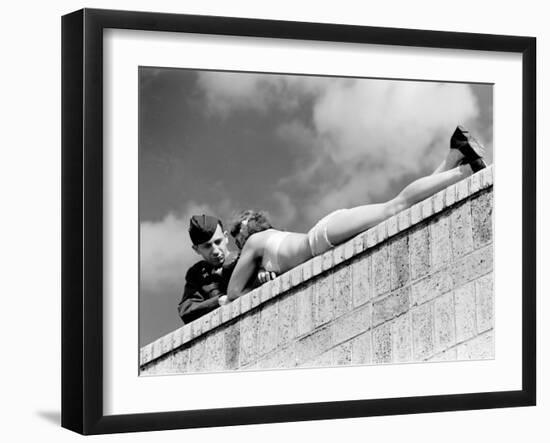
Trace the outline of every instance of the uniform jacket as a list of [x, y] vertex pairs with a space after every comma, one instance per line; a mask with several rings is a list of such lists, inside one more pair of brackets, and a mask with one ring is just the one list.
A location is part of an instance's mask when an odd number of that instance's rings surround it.
[[182, 298], [178, 306], [178, 312], [184, 323], [188, 323], [219, 307], [218, 297], [227, 293], [227, 287], [232, 273], [238, 258], [238, 254], [230, 253], [227, 257], [221, 269], [216, 270], [209, 264], [205, 261], [200, 261], [191, 267], [187, 272], [186, 277], [186, 281]]

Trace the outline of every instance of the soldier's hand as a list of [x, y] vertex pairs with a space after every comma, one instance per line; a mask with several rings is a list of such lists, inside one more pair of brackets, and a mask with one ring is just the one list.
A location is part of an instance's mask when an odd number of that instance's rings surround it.
[[218, 298], [219, 305], [222, 306], [229, 303], [230, 302], [227, 295], [223, 295]]

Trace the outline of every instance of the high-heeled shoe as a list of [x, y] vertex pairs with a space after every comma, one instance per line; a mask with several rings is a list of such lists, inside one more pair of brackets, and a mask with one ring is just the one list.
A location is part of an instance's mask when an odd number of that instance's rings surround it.
[[483, 157], [485, 151], [483, 147], [463, 126], [459, 125], [454, 132], [450, 140], [450, 149], [457, 149], [464, 155], [464, 159], [461, 162], [461, 164], [470, 164], [470, 165], [474, 173], [486, 167]]

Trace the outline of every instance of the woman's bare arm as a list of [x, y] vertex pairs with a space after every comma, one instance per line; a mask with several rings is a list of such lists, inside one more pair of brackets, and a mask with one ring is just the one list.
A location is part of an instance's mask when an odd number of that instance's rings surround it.
[[259, 252], [263, 249], [260, 245], [259, 239], [256, 235], [252, 235], [248, 240], [242, 250], [236, 266], [229, 281], [227, 293], [229, 300], [233, 300], [242, 295], [245, 291], [246, 286], [251, 277], [257, 270], [258, 260], [262, 258]]

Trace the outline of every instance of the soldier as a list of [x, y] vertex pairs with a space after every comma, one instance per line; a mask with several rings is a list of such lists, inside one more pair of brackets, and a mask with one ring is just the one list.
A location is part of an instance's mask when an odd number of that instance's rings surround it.
[[[207, 215], [193, 215], [190, 220], [189, 233], [193, 246], [193, 250], [203, 258], [186, 272], [186, 281], [182, 298], [178, 306], [178, 312], [184, 323], [188, 323], [202, 316], [227, 302], [227, 286], [238, 258], [239, 254], [228, 250], [228, 234], [224, 230], [222, 222], [215, 217]], [[250, 289], [275, 277], [275, 273], [260, 269], [257, 276]]]

